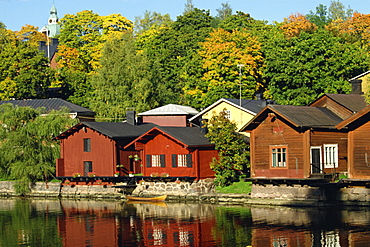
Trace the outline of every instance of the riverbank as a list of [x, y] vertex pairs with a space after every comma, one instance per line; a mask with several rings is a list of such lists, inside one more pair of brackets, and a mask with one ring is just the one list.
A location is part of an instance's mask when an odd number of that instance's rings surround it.
[[[48, 182], [50, 183], [39, 182], [35, 183], [30, 186], [31, 192], [24, 196], [31, 197], [81, 199], [89, 199], [126, 200], [125, 194], [130, 194], [149, 197], [167, 194], [167, 201], [183, 201], [220, 204], [249, 205], [297, 206], [370, 206], [370, 188], [345, 188], [335, 189], [335, 186], [330, 188], [309, 186], [270, 186], [253, 185], [251, 194], [233, 194], [217, 193], [212, 180], [201, 180], [192, 183], [188, 182], [174, 183], [176, 182], [147, 182], [134, 187], [122, 185], [66, 185], [56, 182]], [[15, 197], [19, 196], [15, 191], [14, 186], [14, 182], [4, 181], [0, 181], [0, 197]]]

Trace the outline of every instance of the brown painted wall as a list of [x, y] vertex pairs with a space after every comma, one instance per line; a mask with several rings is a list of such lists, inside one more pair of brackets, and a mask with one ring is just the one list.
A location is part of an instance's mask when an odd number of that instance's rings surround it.
[[323, 155], [324, 150], [323, 149], [323, 145], [326, 144], [338, 144], [338, 168], [332, 169], [334, 168], [324, 168], [324, 172], [327, 173], [342, 172], [346, 172], [348, 171], [347, 162], [348, 155], [347, 154], [347, 133], [333, 132], [326, 132], [312, 131], [311, 134], [311, 146], [321, 146], [322, 148], [322, 158], [324, 154]]
[[[85, 128], [86, 132], [83, 128], [66, 139], [61, 140], [61, 157], [62, 161], [57, 162], [57, 169], [58, 173], [57, 176], [71, 176], [76, 172], [84, 174], [84, 161], [92, 161], [93, 171], [99, 176], [113, 176], [114, 172], [116, 169], [116, 153], [115, 142], [107, 137], [89, 128]], [[84, 152], [83, 139], [86, 138], [91, 138], [91, 152]]]
[[179, 115], [181, 116], [143, 116], [142, 119], [144, 123], [151, 123], [156, 124], [160, 126], [182, 127], [187, 127], [188, 125], [187, 120], [187, 116], [183, 115]]
[[343, 119], [345, 119], [353, 115], [353, 112], [352, 112], [341, 105], [337, 103], [331, 99], [325, 96], [319, 100], [310, 105], [310, 106], [315, 107], [325, 107], [332, 111]]
[[348, 149], [349, 161], [348, 159], [349, 167], [349, 177], [353, 179], [370, 179], [370, 134], [369, 136], [370, 130], [370, 122], [368, 122], [354, 130], [350, 132], [348, 136], [349, 140]]
[[[274, 177], [297, 178], [304, 178], [303, 168], [304, 161], [304, 155], [302, 151], [304, 146], [304, 133], [300, 133], [293, 129], [285, 122], [270, 115], [252, 132], [251, 139], [251, 177]], [[288, 146], [287, 168], [270, 168], [270, 145], [285, 145], [287, 144]]]

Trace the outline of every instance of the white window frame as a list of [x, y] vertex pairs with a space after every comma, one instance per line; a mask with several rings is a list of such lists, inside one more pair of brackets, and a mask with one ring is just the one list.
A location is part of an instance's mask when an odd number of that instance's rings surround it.
[[324, 168], [337, 168], [338, 166], [338, 144], [324, 144], [323, 146], [324, 164]]
[[[311, 165], [313, 161], [312, 160], [312, 149], [319, 149], [320, 158], [319, 156], [320, 163], [319, 165], [320, 165], [319, 169], [322, 171], [323, 171], [322, 152], [322, 146], [311, 146], [310, 149], [310, 163]], [[312, 169], [313, 169], [311, 166], [311, 173], [313, 172]]]
[[151, 155], [151, 167], [161, 167], [161, 160], [160, 155]]
[[177, 167], [187, 167], [187, 158], [186, 154], [178, 154], [177, 157]]

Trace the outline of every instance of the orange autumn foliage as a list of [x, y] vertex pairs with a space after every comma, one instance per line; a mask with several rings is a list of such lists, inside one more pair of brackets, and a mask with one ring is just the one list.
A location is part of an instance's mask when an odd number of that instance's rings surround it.
[[284, 23], [280, 28], [284, 33], [286, 37], [297, 37], [303, 31], [307, 32], [312, 31], [314, 31], [318, 28], [315, 24], [310, 22], [306, 17], [301, 14], [297, 13], [298, 14], [293, 14], [291, 15], [287, 18], [285, 18]]

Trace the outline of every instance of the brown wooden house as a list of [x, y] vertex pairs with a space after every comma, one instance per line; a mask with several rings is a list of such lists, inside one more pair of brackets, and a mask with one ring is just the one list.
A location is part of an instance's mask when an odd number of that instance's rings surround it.
[[192, 177], [199, 179], [214, 177], [214, 172], [211, 170], [209, 165], [213, 158], [218, 156], [218, 151], [214, 150], [214, 145], [205, 137], [200, 128], [192, 127], [161, 127], [157, 126], [137, 138], [124, 147], [127, 149], [139, 150], [143, 165], [142, 170], [144, 176], [167, 174], [172, 177]]
[[98, 176], [113, 176], [115, 171], [119, 171], [121, 175], [125, 175], [130, 172], [137, 173], [141, 172], [140, 162], [135, 162], [135, 159], [131, 158], [139, 153], [131, 147], [124, 149], [123, 147], [133, 140], [153, 127], [153, 124], [134, 125], [127, 123], [95, 122], [84, 122], [76, 125], [59, 135], [55, 139], [60, 141], [61, 158], [57, 159], [56, 170], [57, 177], [73, 176], [73, 174], [78, 173], [85, 177], [89, 172], [93, 172]]
[[338, 130], [335, 126], [344, 120], [325, 107], [268, 105], [245, 126], [244, 130], [250, 133], [251, 165], [251, 177], [256, 178], [308, 178], [330, 173], [347, 173], [347, 130]]
[[348, 177], [352, 179], [370, 179], [370, 113], [370, 106], [368, 106], [363, 109], [345, 120], [337, 125], [336, 126], [340, 131], [344, 130], [348, 131]]

